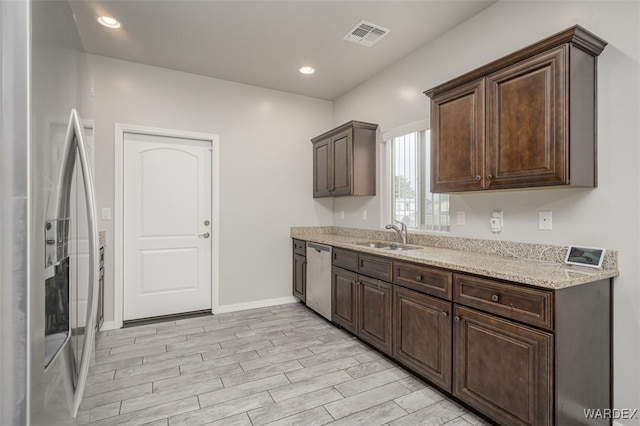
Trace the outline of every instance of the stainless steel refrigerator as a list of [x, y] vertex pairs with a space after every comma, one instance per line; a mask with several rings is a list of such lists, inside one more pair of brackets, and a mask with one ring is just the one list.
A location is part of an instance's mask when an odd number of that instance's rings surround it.
[[0, 124], [0, 384], [0, 425], [67, 425], [75, 423], [85, 384], [90, 380], [89, 369], [95, 346], [98, 262], [94, 186], [91, 168], [91, 140], [93, 132], [91, 117], [91, 76], [72, 12], [67, 1], [1, 0], [0, 5], [0, 38], [2, 112]]

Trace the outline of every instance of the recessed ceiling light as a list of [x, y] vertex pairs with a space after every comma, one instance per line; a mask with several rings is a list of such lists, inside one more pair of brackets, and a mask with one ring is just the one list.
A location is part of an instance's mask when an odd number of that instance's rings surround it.
[[114, 29], [117, 29], [121, 27], [121, 25], [119, 21], [111, 17], [107, 16], [101, 16], [97, 18], [97, 19], [99, 23], [106, 27]]
[[315, 69], [309, 66], [304, 66], [299, 69], [299, 71], [300, 73], [305, 74], [313, 74], [315, 71]]

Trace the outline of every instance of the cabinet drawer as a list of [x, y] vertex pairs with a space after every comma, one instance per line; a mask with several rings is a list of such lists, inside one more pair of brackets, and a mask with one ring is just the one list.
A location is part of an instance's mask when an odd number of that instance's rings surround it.
[[392, 260], [390, 259], [372, 255], [360, 254], [358, 261], [358, 272], [365, 275], [391, 282], [392, 278]]
[[294, 253], [304, 256], [306, 256], [306, 242], [302, 240], [294, 239], [293, 240], [293, 249]]
[[453, 297], [455, 302], [476, 308], [508, 318], [549, 329], [553, 329], [553, 301], [552, 292], [536, 289], [469, 276], [454, 273], [454, 286]]
[[396, 261], [393, 268], [393, 283], [425, 293], [437, 296], [451, 300], [452, 294], [452, 273], [438, 269], [409, 263]]
[[352, 271], [357, 271], [358, 261], [358, 257], [356, 252], [348, 250], [333, 247], [332, 264]]

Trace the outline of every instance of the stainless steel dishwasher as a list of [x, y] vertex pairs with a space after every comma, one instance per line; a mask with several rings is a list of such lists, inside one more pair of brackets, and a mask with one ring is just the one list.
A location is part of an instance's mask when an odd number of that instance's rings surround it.
[[306, 287], [306, 302], [307, 306], [326, 318], [331, 321], [331, 267], [332, 263], [331, 252], [331, 246], [311, 242], [307, 242], [306, 255], [307, 266]]

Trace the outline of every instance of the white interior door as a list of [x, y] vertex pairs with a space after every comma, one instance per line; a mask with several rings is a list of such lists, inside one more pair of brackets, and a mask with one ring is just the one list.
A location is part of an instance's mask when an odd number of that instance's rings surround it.
[[207, 141], [133, 133], [124, 133], [123, 198], [123, 320], [129, 320], [202, 310], [211, 309], [211, 195], [211, 143]]

